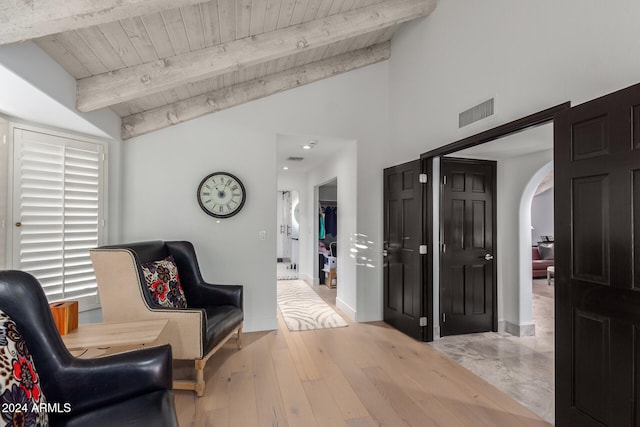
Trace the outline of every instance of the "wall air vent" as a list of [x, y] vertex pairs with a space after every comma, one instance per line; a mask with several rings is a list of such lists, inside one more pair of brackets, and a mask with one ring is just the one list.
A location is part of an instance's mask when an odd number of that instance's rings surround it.
[[301, 157], [291, 156], [286, 159], [289, 161], [301, 161], [305, 158], [303, 157]]
[[494, 98], [492, 98], [475, 106], [464, 111], [459, 114], [459, 129], [465, 126], [490, 116], [494, 114]]

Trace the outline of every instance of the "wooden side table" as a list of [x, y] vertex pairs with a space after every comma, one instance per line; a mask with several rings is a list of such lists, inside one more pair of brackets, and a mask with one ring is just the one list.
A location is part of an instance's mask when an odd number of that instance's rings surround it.
[[547, 268], [547, 278], [548, 286], [550, 286], [551, 282], [551, 278], [555, 276], [554, 275], [555, 271], [554, 266], [550, 266], [548, 267]]
[[65, 335], [61, 336], [63, 341], [72, 354], [77, 357], [89, 358], [131, 349], [162, 344], [160, 337], [168, 322], [167, 319], [116, 323], [100, 323], [79, 325], [77, 329]]

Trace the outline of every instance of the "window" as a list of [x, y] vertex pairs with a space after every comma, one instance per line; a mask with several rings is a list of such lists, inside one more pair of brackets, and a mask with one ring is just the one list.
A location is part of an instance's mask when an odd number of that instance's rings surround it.
[[7, 194], [8, 186], [8, 168], [4, 166], [9, 164], [8, 157], [8, 139], [7, 135], [9, 122], [0, 117], [0, 269], [4, 269], [7, 268], [7, 257], [6, 252], [8, 245], [7, 246], [8, 202], [8, 198]]
[[13, 127], [13, 212], [12, 267], [32, 273], [41, 283], [49, 301], [78, 300], [81, 311], [98, 306], [97, 286], [88, 250], [103, 243], [105, 228], [104, 218], [105, 156], [106, 145], [101, 142], [42, 132], [20, 127]]

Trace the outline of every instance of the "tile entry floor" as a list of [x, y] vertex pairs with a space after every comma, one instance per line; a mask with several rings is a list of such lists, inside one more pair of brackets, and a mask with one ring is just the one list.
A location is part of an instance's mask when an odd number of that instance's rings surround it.
[[298, 279], [298, 273], [297, 269], [291, 263], [285, 262], [277, 262], [277, 280], [293, 280]]
[[535, 279], [533, 283], [533, 296], [532, 307], [535, 326], [535, 336], [525, 337], [516, 337], [510, 334], [493, 332], [445, 337], [429, 344], [491, 384], [503, 391], [550, 423], [554, 425], [554, 314], [553, 283], [548, 287], [546, 279]]

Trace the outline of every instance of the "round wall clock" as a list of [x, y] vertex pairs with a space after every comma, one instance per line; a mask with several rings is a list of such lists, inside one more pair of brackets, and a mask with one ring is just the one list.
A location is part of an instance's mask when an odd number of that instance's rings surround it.
[[207, 214], [217, 218], [228, 218], [238, 213], [242, 208], [245, 202], [246, 196], [245, 187], [239, 178], [227, 172], [215, 172], [202, 179], [197, 190], [197, 196], [199, 205]]

